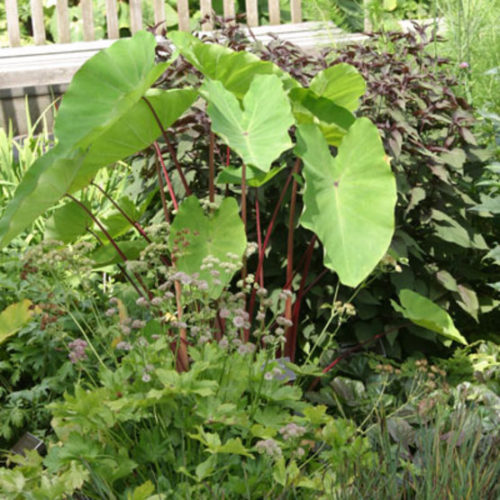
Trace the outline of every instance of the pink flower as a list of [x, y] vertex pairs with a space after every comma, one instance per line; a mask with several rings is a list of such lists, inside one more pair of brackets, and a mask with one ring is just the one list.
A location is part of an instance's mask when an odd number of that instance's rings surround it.
[[462, 69], [468, 69], [470, 67], [469, 63], [464, 61], [459, 64], [459, 68]]

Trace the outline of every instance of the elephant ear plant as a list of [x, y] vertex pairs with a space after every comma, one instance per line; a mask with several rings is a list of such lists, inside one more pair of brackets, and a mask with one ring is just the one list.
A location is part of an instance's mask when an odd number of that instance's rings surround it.
[[[283, 289], [292, 290], [294, 236], [298, 198], [302, 191], [303, 212], [298, 224], [312, 232], [310, 250], [319, 241], [323, 248], [325, 267], [336, 273], [343, 286], [356, 287], [364, 281], [387, 251], [394, 231], [394, 209], [396, 201], [396, 183], [376, 127], [366, 118], [357, 118], [354, 113], [365, 88], [364, 80], [352, 66], [341, 64], [320, 72], [306, 89], [275, 65], [246, 52], [236, 52], [216, 44], [207, 44], [186, 33], [171, 33], [170, 39], [179, 53], [203, 74], [201, 87], [163, 90], [150, 88], [170, 63], [155, 64], [155, 40], [152, 34], [140, 31], [132, 38], [118, 41], [86, 62], [76, 74], [62, 102], [55, 124], [56, 146], [35, 162], [22, 181], [0, 221], [0, 246], [5, 246], [43, 213], [59, 204], [65, 196], [87, 213], [88, 222], [81, 230], [95, 226], [101, 231], [100, 243], [118, 254], [119, 259], [127, 260], [126, 245], [120, 246], [81, 199], [80, 191], [92, 188], [92, 180], [98, 171], [152, 145], [156, 151], [158, 182], [166, 220], [171, 226], [162, 261], [165, 265], [186, 273], [203, 273], [202, 263], [211, 258], [223, 259], [228, 253], [239, 262], [243, 279], [247, 277], [246, 247], [250, 212], [247, 208], [248, 186], [258, 189], [284, 168], [288, 169], [288, 176], [264, 236], [257, 220], [258, 260], [255, 276], [259, 286], [264, 287], [264, 260], [277, 213], [291, 185], [286, 279]], [[211, 121], [209, 167], [209, 198], [211, 210], [205, 214], [187, 179], [166, 129], [193, 105], [204, 106]], [[289, 292], [285, 317], [296, 325], [287, 327], [285, 353], [294, 358], [297, 317], [303, 295], [301, 287], [294, 304]], [[224, 143], [236, 163], [217, 170], [212, 149], [216, 140]], [[157, 140], [163, 138], [184, 192], [175, 192], [167, 161]], [[237, 265], [219, 279], [209, 293], [215, 301], [237, 272]], [[241, 186], [239, 200], [217, 191], [217, 175], [225, 183]], [[185, 342], [176, 345], [181, 369], [187, 369], [187, 352]], [[183, 312], [182, 282], [176, 282], [179, 322]], [[249, 323], [254, 322], [255, 285], [247, 309]], [[139, 224], [122, 210], [122, 215], [148, 241], [148, 236]], [[149, 301], [148, 289], [138, 275], [136, 289]], [[251, 327], [244, 327], [241, 333], [245, 340], [250, 339]], [[293, 164], [283, 166], [283, 161], [294, 152]], [[59, 217], [59, 230], [64, 231], [64, 218]], [[165, 199], [164, 186], [168, 188], [170, 203]], [[57, 232], [52, 226], [51, 235], [56, 238]]]

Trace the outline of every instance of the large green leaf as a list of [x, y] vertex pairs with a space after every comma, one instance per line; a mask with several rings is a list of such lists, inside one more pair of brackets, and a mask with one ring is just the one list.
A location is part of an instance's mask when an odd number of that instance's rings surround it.
[[277, 75], [283, 82], [286, 89], [300, 86], [290, 75], [271, 62], [262, 60], [255, 55], [245, 51], [236, 52], [229, 48], [216, 44], [203, 42], [187, 32], [170, 32], [168, 36], [182, 55], [197, 69], [205, 76], [210, 79], [222, 82], [225, 88], [240, 98], [247, 92], [253, 79], [257, 75]]
[[240, 156], [247, 165], [253, 166], [264, 172], [268, 172], [272, 162], [293, 145], [288, 134], [288, 130], [294, 122], [288, 98], [278, 77], [274, 75], [258, 75], [253, 80], [248, 91], [243, 98], [243, 111], [238, 101], [232, 93], [225, 89], [221, 82], [213, 80], [206, 80], [201, 88], [200, 92], [209, 102], [207, 111], [212, 121], [212, 129], [217, 134]]
[[101, 51], [84, 63], [74, 76], [65, 94], [59, 109], [55, 125], [55, 134], [60, 143], [78, 145], [85, 148], [133, 107], [162, 73], [168, 64], [155, 65], [155, 36], [145, 31], [140, 31], [129, 39], [121, 39], [106, 49]]
[[[88, 185], [100, 168], [124, 158], [148, 146], [160, 135], [160, 130], [147, 104], [141, 99], [111, 127], [95, 140], [84, 158], [82, 153], [64, 147], [60, 144], [38, 159], [25, 175], [16, 192], [14, 197], [0, 220], [0, 247], [5, 245], [45, 211], [56, 203], [67, 192], [75, 192]], [[196, 99], [197, 94], [193, 89], [167, 90], [153, 90], [145, 94], [147, 98], [155, 110], [165, 128], [171, 125]]]
[[427, 298], [419, 294], [408, 289], [402, 289], [399, 295], [401, 306], [391, 300], [391, 302], [395, 310], [399, 312], [405, 317], [417, 325], [437, 333], [447, 338], [466, 345], [467, 341], [465, 339], [456, 328], [452, 319], [447, 312]]
[[327, 98], [318, 96], [315, 92], [310, 89], [297, 88], [291, 90], [289, 95], [292, 103], [293, 113], [298, 124], [313, 123], [317, 123], [326, 139], [330, 145], [338, 146], [349, 128], [355, 122], [355, 116], [348, 110], [336, 104], [331, 100]]
[[300, 220], [301, 224], [315, 233], [324, 245], [324, 265], [337, 272], [342, 283], [349, 286], [356, 286], [367, 277], [387, 251], [394, 231], [394, 212], [396, 201], [396, 184], [385, 154], [377, 128], [367, 118], [359, 118], [350, 128], [339, 147], [337, 158], [330, 156], [328, 145], [319, 128], [313, 124], [297, 126], [297, 154], [304, 162], [304, 175], [306, 183], [304, 194], [304, 210]]
[[[260, 187], [268, 182], [286, 167], [285, 165], [271, 169], [267, 174], [250, 166], [246, 170], [246, 180], [249, 187]], [[242, 179], [242, 167], [238, 167], [228, 166], [219, 174], [216, 180], [216, 184], [232, 184], [241, 185]]]
[[345, 108], [351, 111], [355, 111], [359, 105], [359, 99], [364, 93], [366, 89], [366, 85], [365, 81], [356, 68], [346, 63], [340, 63], [325, 69], [318, 73], [312, 80], [309, 88], [315, 92], [318, 96], [327, 98], [336, 104]]
[[[122, 116], [107, 130], [98, 137], [90, 147], [83, 164], [68, 191], [75, 192], [86, 186], [95, 175], [99, 169], [131, 155], [147, 147], [160, 136], [161, 131], [150, 109], [144, 100], [140, 99], [133, 107]], [[197, 97], [197, 92], [191, 88], [166, 90], [152, 89], [146, 92], [144, 96], [152, 106], [165, 129], [174, 123], [193, 103]]]
[[31, 318], [34, 312], [31, 301], [25, 299], [23, 301], [10, 305], [0, 313], [0, 345], [6, 341], [10, 337], [16, 334]]
[[[203, 260], [210, 255], [221, 263], [232, 263], [241, 266], [241, 260], [245, 251], [247, 242], [244, 226], [239, 214], [237, 202], [232, 198], [225, 198], [219, 208], [210, 216], [206, 217], [198, 200], [195, 196], [191, 196], [183, 201], [172, 224], [169, 240], [169, 244], [177, 269], [189, 275], [199, 273], [199, 279], [207, 282], [209, 286], [209, 294], [211, 298], [217, 298], [233, 276], [234, 271], [227, 271], [216, 264], [213, 269], [202, 269]], [[217, 278], [221, 283], [214, 282], [213, 270], [219, 271], [220, 275]]]

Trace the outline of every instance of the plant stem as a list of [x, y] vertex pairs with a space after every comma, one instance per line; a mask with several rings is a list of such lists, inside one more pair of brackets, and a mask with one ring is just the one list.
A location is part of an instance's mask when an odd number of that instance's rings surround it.
[[99, 190], [113, 205], [120, 213], [138, 232], [148, 243], [151, 243], [151, 239], [147, 235], [142, 227], [138, 222], [133, 220], [103, 188], [97, 184], [93, 182], [90, 183]]
[[171, 181], [166, 168], [162, 155], [160, 148], [157, 142], [155, 140], [154, 145], [156, 151], [157, 157], [160, 162], [165, 178], [168, 188], [175, 210], [178, 210], [178, 205]]
[[[260, 208], [258, 196], [259, 192], [257, 187], [255, 190], [255, 200], [256, 222], [257, 238], [258, 248], [259, 262], [262, 257], [263, 246], [262, 245], [262, 237], [260, 215]], [[264, 287], [264, 283], [263, 270], [261, 269], [259, 274], [255, 277], [261, 287]]]
[[172, 144], [168, 137], [167, 133], [162, 124], [154, 108], [146, 97], [143, 96], [142, 98], [146, 103], [151, 111], [158, 125], [163, 136], [175, 166], [179, 174], [181, 181], [188, 196], [192, 194], [177, 158], [177, 156]]
[[[115, 240], [111, 236], [105, 228], [97, 218], [81, 201], [77, 199], [73, 196], [67, 192], [66, 196], [68, 197], [82, 208], [89, 216], [93, 221], [100, 229], [125, 263], [128, 259], [119, 247]], [[143, 281], [137, 273], [133, 273], [139, 282], [149, 298], [153, 297], [151, 293]]]
[[[180, 328], [180, 341], [176, 358], [177, 362], [177, 367], [178, 371], [188, 371], [189, 367], [189, 361], [187, 351], [187, 332], [185, 328]], [[177, 279], [174, 283], [175, 292], [177, 307], [177, 312], [178, 320], [181, 321], [182, 319], [182, 304], [181, 299], [182, 291], [180, 282]]]
[[215, 176], [214, 151], [215, 147], [215, 138], [214, 133], [210, 130], [209, 143], [209, 199], [210, 203], [214, 203], [215, 199], [215, 188], [214, 184]]
[[169, 224], [171, 220], [167, 205], [166, 200], [164, 189], [164, 185], [162, 177], [161, 169], [160, 164], [158, 158], [156, 158], [156, 167], [159, 187], [160, 189], [160, 194], [162, 206], [164, 214], [165, 222]]
[[304, 267], [302, 273], [300, 286], [298, 291], [298, 295], [293, 306], [292, 319], [293, 325], [287, 329], [286, 336], [287, 339], [285, 351], [285, 355], [289, 356], [291, 361], [294, 362], [295, 358], [297, 335], [300, 311], [301, 304], [308, 275], [316, 240], [316, 236], [314, 235], [311, 240], [306, 251]]
[[[293, 252], [295, 221], [296, 202], [298, 185], [294, 176], [292, 187], [291, 199], [290, 203], [289, 222], [287, 244], [287, 266], [286, 279], [288, 287], [288, 291], [292, 289], [293, 270]], [[287, 297], [285, 307], [285, 318], [292, 321], [292, 297]], [[300, 165], [300, 159], [297, 159], [292, 170], [292, 176], [298, 173]], [[294, 352], [294, 349], [287, 345], [286, 349], [286, 351]], [[290, 333], [290, 327], [287, 331], [287, 344]]]
[[[245, 230], [245, 234], [247, 234], [247, 210], [246, 179], [246, 166], [244, 162], [242, 165], [241, 190], [241, 212], [242, 218], [244, 225]], [[247, 275], [247, 263], [246, 254], [244, 254], [243, 258], [242, 279], [244, 280]]]

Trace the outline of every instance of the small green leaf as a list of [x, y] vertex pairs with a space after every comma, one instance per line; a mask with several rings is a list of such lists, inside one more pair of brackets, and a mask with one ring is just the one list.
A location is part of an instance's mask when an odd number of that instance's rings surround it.
[[207, 281], [209, 288], [208, 293], [211, 298], [216, 299], [233, 276], [234, 272], [214, 265], [214, 269], [220, 271], [218, 278], [220, 284], [215, 283], [210, 269], [202, 269], [203, 260], [210, 256], [218, 260], [220, 264], [230, 262], [239, 267], [246, 248], [247, 241], [244, 226], [239, 214], [237, 202], [232, 198], [225, 198], [220, 206], [212, 216], [206, 217], [198, 200], [195, 196], [191, 196], [183, 201], [172, 224], [169, 240], [169, 246], [178, 270], [191, 275], [199, 273], [199, 280]]
[[467, 342], [456, 328], [452, 319], [446, 311], [427, 298], [419, 294], [408, 289], [405, 289], [400, 292], [399, 297], [401, 306], [391, 300], [393, 308], [415, 324], [422, 327], [437, 333], [447, 338], [463, 344], [467, 346]]
[[246, 456], [250, 458], [254, 458], [252, 454], [247, 450], [242, 443], [240, 438], [232, 438], [222, 445], [217, 447], [215, 451], [216, 453], [221, 454], [223, 453], [241, 455]]
[[[110, 244], [107, 244], [95, 250], [89, 257], [94, 261], [96, 267], [103, 267], [118, 263], [123, 263], [123, 260], [114, 247]], [[142, 240], [134, 240], [132, 241], [120, 241], [116, 243], [120, 249], [129, 260], [136, 260], [139, 256], [141, 251], [145, 249], [148, 244]]]
[[[272, 168], [269, 172], [265, 173], [251, 166], [247, 167], [246, 174], [246, 178], [248, 186], [257, 188], [267, 183], [286, 167], [286, 165], [280, 167]], [[216, 184], [229, 184], [240, 185], [242, 176], [242, 167], [238, 167], [228, 166], [219, 174], [216, 180]]]
[[88, 228], [94, 224], [86, 211], [76, 203], [72, 201], [66, 204], [54, 211], [46, 223], [45, 228], [44, 238], [60, 241], [64, 243], [71, 243], [86, 232]]
[[311, 82], [309, 88], [319, 96], [324, 97], [332, 101], [336, 104], [350, 111], [355, 111], [359, 105], [359, 98], [365, 93], [366, 85], [365, 81], [357, 69], [350, 65], [345, 63], [340, 63], [325, 69], [318, 73]]
[[[271, 75], [258, 75], [253, 80], [243, 100], [243, 111], [237, 98], [218, 81], [206, 80], [200, 90], [201, 94], [207, 99], [208, 103], [207, 111], [212, 121], [212, 129], [217, 134], [240, 156], [246, 165], [251, 165], [264, 172], [268, 172], [272, 162], [278, 158], [280, 154], [293, 146], [289, 136], [288, 130], [294, 122], [289, 101], [278, 77]], [[271, 107], [268, 102], [273, 102]]]

